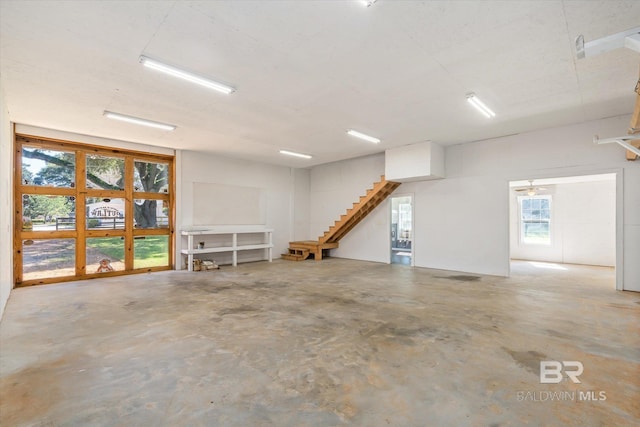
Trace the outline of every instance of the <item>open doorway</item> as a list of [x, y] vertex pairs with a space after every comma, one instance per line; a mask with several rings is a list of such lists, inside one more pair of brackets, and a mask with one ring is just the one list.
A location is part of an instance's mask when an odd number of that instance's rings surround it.
[[413, 265], [413, 195], [404, 195], [391, 198], [391, 263], [396, 264]]
[[616, 173], [594, 175], [514, 181], [509, 183], [510, 227], [510, 258], [512, 271], [528, 274], [570, 274], [578, 265], [595, 270], [588, 275], [604, 278], [601, 282], [612, 288], [616, 288], [616, 236], [617, 198]]

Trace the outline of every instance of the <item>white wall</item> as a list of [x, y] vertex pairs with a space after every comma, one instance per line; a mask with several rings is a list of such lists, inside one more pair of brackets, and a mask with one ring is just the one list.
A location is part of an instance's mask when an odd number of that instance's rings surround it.
[[592, 265], [607, 266], [615, 266], [616, 180], [595, 181], [544, 185], [545, 190], [538, 193], [542, 195], [552, 195], [551, 210], [551, 245], [525, 244], [521, 242], [519, 225], [518, 196], [522, 195], [511, 188], [510, 195], [510, 220], [511, 258], [516, 259]]
[[307, 169], [293, 169], [293, 185], [292, 200], [290, 204], [292, 212], [291, 215], [293, 217], [292, 236], [292, 240], [296, 241], [303, 240], [308, 240], [311, 238], [309, 234], [310, 212], [310, 171]]
[[[179, 156], [180, 161], [177, 191], [180, 196], [179, 214], [177, 218], [177, 254], [183, 243], [179, 235], [180, 229], [194, 227], [194, 197], [211, 199], [207, 202], [217, 209], [223, 201], [206, 194], [193, 194], [193, 183], [206, 183], [260, 189], [266, 196], [264, 223], [268, 228], [273, 228], [274, 258], [285, 252], [292, 237], [294, 220], [292, 205], [295, 205], [296, 173], [291, 168], [217, 156], [198, 152], [182, 151]], [[241, 253], [237, 254], [241, 262], [261, 258], [261, 254]], [[217, 254], [214, 258], [219, 264], [228, 262], [225, 256], [230, 254]], [[304, 173], [300, 173], [300, 188], [298, 192], [304, 193]], [[177, 269], [183, 264], [178, 260]], [[238, 203], [230, 204], [238, 209]], [[207, 225], [219, 225], [214, 222]]]
[[438, 181], [420, 182], [404, 184], [396, 191], [414, 193], [414, 254], [415, 266], [493, 275], [508, 275], [508, 194], [505, 180], [492, 176], [475, 175], [470, 177], [454, 176]]
[[[415, 266], [505, 276], [509, 274], [509, 181], [553, 177], [618, 172], [617, 192], [623, 203], [623, 212], [618, 212], [617, 233], [621, 235], [616, 253], [624, 255], [617, 262], [618, 288], [640, 291], [640, 214], [640, 162], [625, 161], [625, 150], [616, 145], [595, 145], [591, 142], [595, 133], [604, 138], [626, 134], [630, 116], [611, 118], [454, 146], [446, 148], [446, 178], [442, 180], [407, 183], [398, 188], [397, 193], [414, 193], [415, 227]], [[312, 235], [329, 225], [328, 221], [358, 198], [354, 187], [360, 188], [373, 177], [372, 171], [360, 167], [363, 160], [357, 159], [333, 165], [320, 166], [311, 170]], [[376, 261], [388, 262], [388, 231], [386, 226], [388, 211], [379, 209], [348, 235], [334, 255]], [[329, 216], [327, 204], [337, 211]], [[343, 187], [349, 187], [349, 198]], [[377, 164], [379, 170], [383, 170], [383, 165]], [[337, 173], [329, 173], [332, 167]]]
[[[364, 195], [384, 173], [384, 155], [381, 154], [317, 166], [311, 169], [310, 198], [310, 239], [316, 239], [324, 233], [353, 203], [358, 201], [360, 196]], [[389, 262], [389, 207], [387, 203], [382, 203], [348, 234], [340, 242], [340, 247], [331, 251], [332, 256], [345, 258], [383, 262]]]
[[12, 243], [13, 239], [12, 214], [12, 190], [13, 186], [12, 165], [12, 139], [12, 126], [9, 119], [9, 113], [5, 101], [4, 92], [0, 81], [0, 320], [1, 318], [13, 285]]
[[[404, 183], [396, 193], [414, 193], [415, 229], [415, 266], [463, 271], [482, 274], [509, 275], [509, 213], [508, 181], [616, 172], [618, 176], [617, 193], [624, 206], [617, 216], [617, 270], [619, 288], [640, 291], [640, 184], [640, 162], [627, 162], [623, 148], [616, 145], [595, 145], [591, 143], [594, 133], [604, 137], [617, 136], [626, 132], [630, 117], [623, 116], [450, 147], [446, 149], [446, 180]], [[200, 153], [177, 152], [177, 230], [192, 223], [192, 182], [225, 183], [265, 188], [268, 195], [266, 224], [274, 229], [275, 254], [285, 250], [289, 241], [304, 235], [305, 209], [304, 191], [306, 171], [298, 173], [288, 168], [217, 157]], [[313, 167], [309, 173], [309, 228], [308, 239], [319, 236], [384, 173], [384, 154]], [[333, 251], [333, 256], [382, 262], [389, 262], [389, 203], [383, 203], [341, 241], [339, 249]], [[0, 182], [3, 187], [0, 203], [0, 227], [11, 232], [10, 209], [12, 170], [10, 129], [6, 109], [3, 104], [1, 118]], [[141, 149], [139, 145], [35, 128], [18, 124], [17, 131], [101, 145], [124, 144], [124, 148]], [[1, 304], [6, 300], [12, 281], [6, 267], [0, 270]], [[11, 238], [1, 238], [0, 249], [11, 254]], [[0, 256], [0, 262], [7, 262], [12, 256]], [[299, 217], [293, 214], [300, 205], [302, 209]], [[150, 151], [163, 152], [158, 148], [148, 147]]]

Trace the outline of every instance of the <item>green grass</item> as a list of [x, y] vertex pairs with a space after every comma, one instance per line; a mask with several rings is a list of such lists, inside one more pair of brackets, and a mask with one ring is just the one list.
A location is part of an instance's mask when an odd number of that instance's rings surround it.
[[112, 237], [110, 238], [87, 238], [86, 244], [88, 248], [92, 248], [97, 250], [106, 256], [113, 260], [117, 260], [124, 261], [124, 241], [119, 237]]
[[144, 240], [140, 239], [135, 241], [134, 246], [134, 268], [142, 268], [158, 266], [164, 266], [168, 265], [168, 236], [146, 236]]
[[[157, 266], [164, 266], [168, 265], [168, 236], [145, 236], [145, 239], [138, 239], [134, 240], [134, 268], [143, 268]], [[124, 261], [124, 241], [119, 237], [114, 237], [110, 238], [87, 238], [87, 247], [95, 249], [102, 253], [106, 256], [113, 260]]]

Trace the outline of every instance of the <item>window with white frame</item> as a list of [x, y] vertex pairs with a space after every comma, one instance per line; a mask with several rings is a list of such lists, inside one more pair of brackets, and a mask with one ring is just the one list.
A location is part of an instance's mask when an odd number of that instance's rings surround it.
[[535, 195], [533, 196], [522, 196], [518, 198], [520, 214], [520, 233], [521, 243], [526, 244], [551, 244], [551, 195]]

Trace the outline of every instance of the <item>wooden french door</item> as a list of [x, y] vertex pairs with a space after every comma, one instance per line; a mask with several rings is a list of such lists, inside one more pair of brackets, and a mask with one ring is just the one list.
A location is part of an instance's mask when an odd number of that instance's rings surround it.
[[99, 277], [171, 269], [174, 262], [173, 244], [174, 234], [174, 157], [95, 146], [18, 134], [15, 141], [15, 205], [14, 274], [16, 287]]

